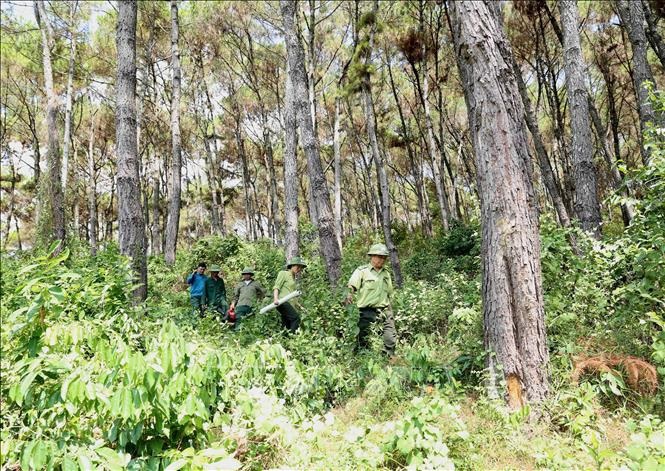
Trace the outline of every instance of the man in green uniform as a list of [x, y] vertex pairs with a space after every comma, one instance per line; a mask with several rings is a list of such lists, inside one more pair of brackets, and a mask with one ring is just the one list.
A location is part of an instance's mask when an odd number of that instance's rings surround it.
[[[307, 266], [300, 257], [293, 257], [287, 263], [287, 269], [279, 272], [273, 288], [273, 293], [274, 303], [278, 304], [278, 300], [291, 293], [296, 290], [300, 280], [300, 275], [303, 269]], [[286, 329], [293, 333], [299, 328], [301, 316], [289, 301], [277, 306], [277, 310], [280, 311], [282, 326]]]
[[359, 267], [354, 271], [348, 282], [349, 292], [347, 299], [348, 304], [353, 302], [354, 293], [358, 292], [357, 303], [360, 313], [358, 324], [359, 330], [356, 350], [364, 349], [368, 347], [367, 337], [370, 330], [370, 325], [378, 320], [383, 322], [384, 353], [392, 357], [394, 354], [396, 342], [396, 333], [391, 304], [391, 298], [394, 291], [390, 274], [384, 266], [386, 259], [389, 254], [387, 248], [384, 244], [374, 244], [367, 253], [370, 258], [370, 264]]
[[242, 272], [243, 280], [236, 285], [234, 292], [234, 298], [229, 309], [235, 309], [236, 320], [235, 321], [235, 329], [237, 329], [243, 317], [246, 317], [251, 314], [254, 303], [258, 300], [266, 296], [266, 290], [258, 282], [253, 279], [254, 273], [252, 267], [246, 267]]
[[228, 304], [226, 298], [226, 293], [224, 280], [220, 276], [220, 267], [216, 265], [212, 265], [209, 270], [211, 274], [205, 281], [205, 302], [210, 309], [215, 313], [219, 314], [222, 318], [225, 316], [228, 309]]

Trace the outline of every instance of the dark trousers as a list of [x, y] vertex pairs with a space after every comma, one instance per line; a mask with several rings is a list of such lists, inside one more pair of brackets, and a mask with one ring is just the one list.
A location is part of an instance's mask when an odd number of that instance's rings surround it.
[[295, 332], [299, 328], [300, 322], [300, 316], [298, 312], [289, 302], [285, 302], [276, 308], [280, 312], [282, 324], [283, 327], [291, 332]]
[[252, 314], [252, 307], [247, 305], [240, 305], [235, 307], [235, 318], [234, 329], [238, 329], [243, 318], [248, 316]]
[[198, 313], [199, 316], [203, 317], [205, 312], [203, 308], [203, 296], [190, 296], [190, 302], [194, 310], [194, 313]]
[[383, 321], [383, 327], [384, 353], [390, 355], [394, 355], [396, 342], [396, 333], [392, 310], [390, 307], [380, 309], [369, 307], [364, 307], [359, 309], [360, 313], [358, 324], [359, 329], [357, 346], [357, 350], [369, 348], [368, 336], [371, 329], [371, 324], [377, 321]]

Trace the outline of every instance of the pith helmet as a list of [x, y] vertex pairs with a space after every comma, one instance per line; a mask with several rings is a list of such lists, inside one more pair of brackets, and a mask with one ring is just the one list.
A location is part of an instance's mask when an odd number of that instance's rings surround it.
[[210, 272], [220, 272], [221, 270], [221, 268], [217, 265], [212, 265], [209, 269]]
[[254, 270], [250, 267], [246, 267], [242, 270], [241, 274], [243, 275], [247, 274], [252, 275], [254, 275]]
[[375, 244], [371, 246], [367, 254], [368, 255], [388, 256], [389, 254], [388, 250], [386, 246], [386, 245], [379, 243], [380, 244]]
[[293, 266], [296, 265], [302, 266], [304, 269], [307, 265], [303, 260], [301, 257], [292, 257], [292, 258], [288, 260], [286, 267], [289, 269]]

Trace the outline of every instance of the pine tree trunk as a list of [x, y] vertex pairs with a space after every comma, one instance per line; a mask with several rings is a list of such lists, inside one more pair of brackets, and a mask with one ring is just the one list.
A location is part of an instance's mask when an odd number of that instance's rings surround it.
[[[506, 379], [506, 397], [511, 408], [519, 408], [525, 401], [539, 402], [545, 399], [549, 389], [547, 373], [548, 354], [545, 330], [537, 211], [532, 184], [523, 108], [510, 58], [512, 54], [509, 44], [501, 28], [492, 0], [478, 1], [457, 1], [450, 4], [456, 54], [464, 91], [477, 165], [477, 176], [481, 207], [483, 278], [483, 303], [485, 342], [489, 355], [490, 391], [501, 379]], [[497, 378], [497, 361], [502, 366], [503, 378]]]
[[593, 160], [593, 144], [591, 130], [589, 107], [585, 79], [585, 72], [586, 68], [582, 54], [578, 29], [578, 13], [576, 0], [559, 0], [559, 6], [563, 33], [564, 53], [564, 64], [571, 125], [572, 139], [571, 149], [574, 178], [574, 207], [577, 216], [580, 220], [582, 228], [597, 238], [601, 237], [600, 227], [601, 221], [600, 208], [596, 191], [596, 172]]
[[35, 0], [35, 12], [41, 35], [45, 86], [47, 99], [46, 122], [48, 137], [47, 161], [48, 165], [48, 180], [40, 179], [40, 204], [38, 228], [38, 240], [45, 243], [49, 243], [53, 241], [65, 242], [65, 221], [61, 174], [61, 157], [57, 124], [58, 102], [58, 97], [55, 92], [53, 82], [53, 74], [50, 49], [53, 42], [53, 32], [42, 0]]
[[182, 160], [181, 149], [180, 115], [181, 76], [179, 46], [179, 25], [177, 0], [171, 0], [171, 63], [172, 81], [171, 114], [172, 159], [171, 166], [171, 181], [169, 199], [169, 205], [167, 217], [166, 240], [164, 251], [165, 260], [168, 265], [175, 264], [180, 213], [181, 197]]
[[277, 184], [272, 144], [270, 138], [270, 133], [267, 116], [264, 116], [263, 121], [263, 144], [266, 160], [269, 194], [270, 200], [269, 209], [270, 219], [269, 223], [274, 242], [276, 243], [279, 239], [279, 208], [277, 192]]
[[303, 149], [307, 159], [307, 164], [311, 190], [317, 214], [320, 251], [325, 261], [327, 275], [331, 285], [335, 287], [341, 275], [341, 251], [336, 239], [328, 188], [320, 158], [317, 140], [312, 123], [312, 118], [308, 102], [308, 87], [304, 61], [304, 52], [298, 37], [295, 21], [296, 0], [281, 0], [280, 4], [285, 33], [289, 66], [295, 96], [296, 112], [299, 124]]
[[659, 31], [658, 23], [659, 19], [657, 15], [654, 14], [649, 4], [649, 0], [642, 0], [641, 3], [645, 19], [647, 24], [646, 35], [662, 66], [665, 68], [665, 44]]
[[138, 287], [134, 291], [134, 298], [137, 303], [146, 299], [147, 291], [146, 239], [144, 229], [144, 218], [141, 206], [141, 197], [137, 145], [136, 94], [136, 39], [137, 5], [136, 0], [124, 0], [117, 3], [118, 8], [117, 37], [116, 41], [118, 68], [116, 87], [116, 144], [117, 148], [118, 224], [120, 252], [130, 258]]
[[559, 190], [538, 125], [537, 119], [532, 110], [531, 103], [521, 72], [514, 59], [512, 65], [525, 112], [524, 119], [533, 139], [535, 149], [544, 184], [551, 199], [560, 223], [564, 228], [570, 226], [570, 218]]
[[[376, 118], [371, 88], [371, 78], [368, 72], [361, 77], [361, 87], [368, 138], [376, 170], [381, 200], [381, 219], [385, 242], [390, 255], [392, 269], [397, 287], [402, 287], [402, 280], [401, 267], [396, 247], [392, 239], [391, 228], [391, 201], [388, 180], [383, 157], [379, 149], [376, 128]], [[373, 48], [378, 10], [378, 0], [374, 0], [372, 10], [374, 21], [371, 26], [367, 50], [364, 58], [365, 70], [369, 69], [371, 60], [370, 55]]]
[[299, 255], [298, 196], [298, 185], [297, 158], [296, 154], [297, 144], [297, 125], [294, 90], [287, 64], [287, 70], [285, 87], [284, 106], [285, 136], [284, 161], [284, 188], [285, 230], [285, 250], [287, 259], [294, 257]]
[[[645, 17], [641, 2], [637, 0], [617, 0], [617, 5], [622, 23], [628, 34], [633, 50], [633, 65], [632, 76], [634, 89], [638, 106], [638, 111], [641, 131], [639, 140], [640, 144], [646, 128], [647, 122], [651, 122], [656, 125], [660, 124], [649, 100], [649, 92], [647, 86], [649, 82], [655, 87], [655, 81], [647, 57], [647, 40], [644, 25]], [[639, 147], [644, 165], [648, 165], [651, 152], [643, 145]]]

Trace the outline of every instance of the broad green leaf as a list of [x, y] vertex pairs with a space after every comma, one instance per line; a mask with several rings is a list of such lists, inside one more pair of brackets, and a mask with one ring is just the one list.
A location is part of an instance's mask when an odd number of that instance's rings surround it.
[[231, 457], [230, 457], [223, 460], [208, 464], [203, 465], [203, 470], [209, 471], [216, 470], [227, 470], [234, 471], [242, 467], [242, 463], [239, 461]]
[[188, 461], [188, 460], [184, 459], [180, 459], [178, 460], [173, 462], [166, 467], [164, 471], [176, 471], [187, 465]]
[[31, 385], [38, 373], [38, 372], [34, 371], [26, 375], [21, 381], [19, 389], [20, 396], [18, 397], [16, 402], [20, 405], [22, 405], [23, 401], [26, 396]]
[[409, 454], [414, 448], [414, 441], [412, 437], [408, 436], [399, 439], [396, 444], [397, 449], [405, 456]]
[[67, 456], [63, 458], [62, 467], [62, 471], [76, 471], [80, 468], [79, 467], [73, 459], [68, 456]]

